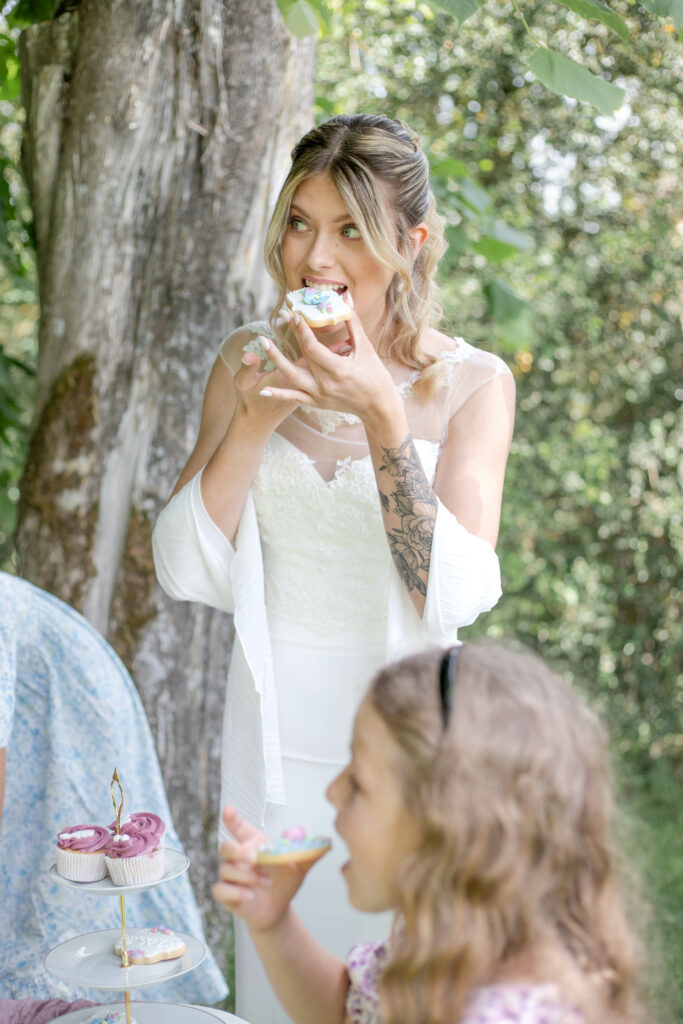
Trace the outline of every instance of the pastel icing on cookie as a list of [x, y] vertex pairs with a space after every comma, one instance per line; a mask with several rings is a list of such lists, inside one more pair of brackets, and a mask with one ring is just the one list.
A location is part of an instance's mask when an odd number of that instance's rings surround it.
[[[185, 941], [168, 928], [161, 926], [143, 929], [133, 928], [126, 930], [126, 944], [129, 961], [134, 965], [155, 963], [164, 960], [175, 959], [182, 956], [186, 951]], [[122, 955], [122, 942], [120, 938], [114, 946], [116, 954]]]
[[312, 862], [323, 856], [331, 847], [331, 842], [329, 838], [308, 833], [303, 826], [295, 826], [284, 831], [279, 839], [269, 841], [260, 847], [257, 857], [257, 863], [264, 864], [299, 863]]
[[352, 311], [339, 293], [329, 288], [305, 287], [288, 293], [286, 297], [287, 303], [292, 309], [300, 313], [311, 327], [316, 328], [333, 325], [347, 320], [351, 317]]

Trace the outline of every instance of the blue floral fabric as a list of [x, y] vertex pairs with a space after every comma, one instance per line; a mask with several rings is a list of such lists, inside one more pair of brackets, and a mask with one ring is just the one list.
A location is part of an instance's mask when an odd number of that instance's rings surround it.
[[[58, 833], [69, 825], [89, 823], [108, 825], [115, 817], [109, 785], [116, 766], [126, 795], [124, 812], [152, 811], [166, 821], [166, 847], [183, 849], [172, 822], [151, 732], [134, 683], [112, 648], [76, 611], [51, 595], [14, 576], [0, 572], [0, 747], [7, 746], [6, 789], [0, 833], [0, 996], [18, 998], [108, 999], [112, 993], [69, 985], [46, 972], [43, 961], [51, 947], [82, 933], [121, 926], [119, 897], [82, 893], [57, 883], [49, 874]], [[125, 898], [127, 927], [148, 927], [160, 924], [199, 938], [206, 945], [199, 910], [187, 875]], [[134, 999], [212, 1004], [226, 997], [227, 985], [210, 952], [201, 966], [169, 984], [136, 989]]]

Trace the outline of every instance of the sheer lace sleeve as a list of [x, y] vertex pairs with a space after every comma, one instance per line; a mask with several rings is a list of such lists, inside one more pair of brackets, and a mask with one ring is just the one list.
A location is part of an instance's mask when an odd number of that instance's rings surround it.
[[493, 608], [502, 594], [499, 560], [493, 547], [484, 539], [471, 533], [462, 526], [454, 514], [439, 500], [432, 544], [426, 601], [423, 616], [423, 626], [428, 637], [442, 646], [454, 642], [458, 628], [472, 624], [480, 614]]
[[267, 337], [274, 341], [277, 340], [270, 324], [266, 321], [254, 321], [235, 329], [221, 344], [218, 351], [219, 356], [234, 377], [240, 368], [242, 354], [245, 350], [257, 352], [262, 360], [265, 361], [264, 369], [271, 369], [275, 367], [268, 359], [265, 351], [257, 340], [259, 335]]
[[446, 368], [444, 381], [448, 394], [445, 410], [446, 415], [441, 443], [446, 441], [450, 421], [468, 400], [482, 387], [500, 375], [510, 375], [511, 371], [505, 362], [494, 354], [475, 348], [460, 338], [455, 338], [457, 346], [454, 350], [442, 353], [440, 358], [444, 360]]

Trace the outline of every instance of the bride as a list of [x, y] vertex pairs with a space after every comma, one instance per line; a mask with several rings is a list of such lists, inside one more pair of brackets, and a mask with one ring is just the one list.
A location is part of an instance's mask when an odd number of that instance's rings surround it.
[[[228, 680], [223, 736], [221, 801], [272, 836], [298, 822], [315, 832], [330, 833], [332, 812], [321, 794], [346, 762], [354, 713], [369, 678], [383, 665], [411, 651], [457, 643], [457, 630], [497, 603], [501, 590], [496, 549], [504, 475], [514, 420], [514, 380], [503, 361], [435, 329], [434, 273], [446, 245], [430, 186], [427, 160], [413, 131], [381, 115], [333, 117], [304, 135], [293, 151], [291, 167], [270, 222], [264, 257], [281, 293], [270, 321], [242, 326], [223, 342], [208, 381], [197, 442], [153, 533], [155, 563], [160, 584], [175, 599], [198, 601], [234, 613], [235, 639]], [[368, 917], [363, 924], [346, 904], [339, 869], [344, 854], [335, 850], [312, 875], [297, 905], [306, 924], [321, 942], [343, 957], [352, 943], [382, 935], [383, 923]], [[239, 923], [236, 938], [237, 1012], [254, 1024], [284, 1020]], [[335, 290], [352, 309], [350, 320], [313, 331], [300, 316], [283, 308], [286, 291], [308, 286]]]

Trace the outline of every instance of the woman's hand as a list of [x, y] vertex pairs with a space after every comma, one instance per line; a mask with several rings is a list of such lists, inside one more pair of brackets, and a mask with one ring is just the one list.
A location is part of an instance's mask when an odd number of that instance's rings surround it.
[[257, 852], [261, 845], [269, 840], [266, 834], [255, 828], [242, 819], [232, 807], [226, 807], [223, 812], [223, 821], [235, 840], [222, 843], [220, 850], [219, 881], [212, 886], [212, 895], [217, 902], [242, 918], [251, 932], [265, 932], [275, 927], [285, 914], [292, 899], [300, 887], [311, 864], [291, 864], [260, 866], [256, 862]]
[[299, 343], [302, 358], [294, 364], [271, 343], [267, 349], [270, 359], [276, 365], [282, 384], [275, 380], [261, 382], [261, 395], [278, 405], [293, 403], [354, 414], [363, 420], [368, 416], [383, 414], [396, 406], [398, 396], [391, 376], [365, 332], [356, 311], [347, 322], [348, 338], [328, 346], [321, 341], [298, 313], [291, 314], [290, 322]]
[[[269, 434], [301, 404], [297, 399], [275, 403], [269, 400], [268, 396], [262, 397], [261, 391], [270, 387], [287, 386], [287, 381], [278, 369], [264, 373], [259, 371], [260, 361], [257, 352], [245, 351], [242, 356], [242, 366], [234, 378], [236, 401], [235, 415], [247, 415], [252, 423], [259, 424]], [[278, 348], [267, 339], [262, 337], [258, 339], [263, 347], [270, 353]]]

